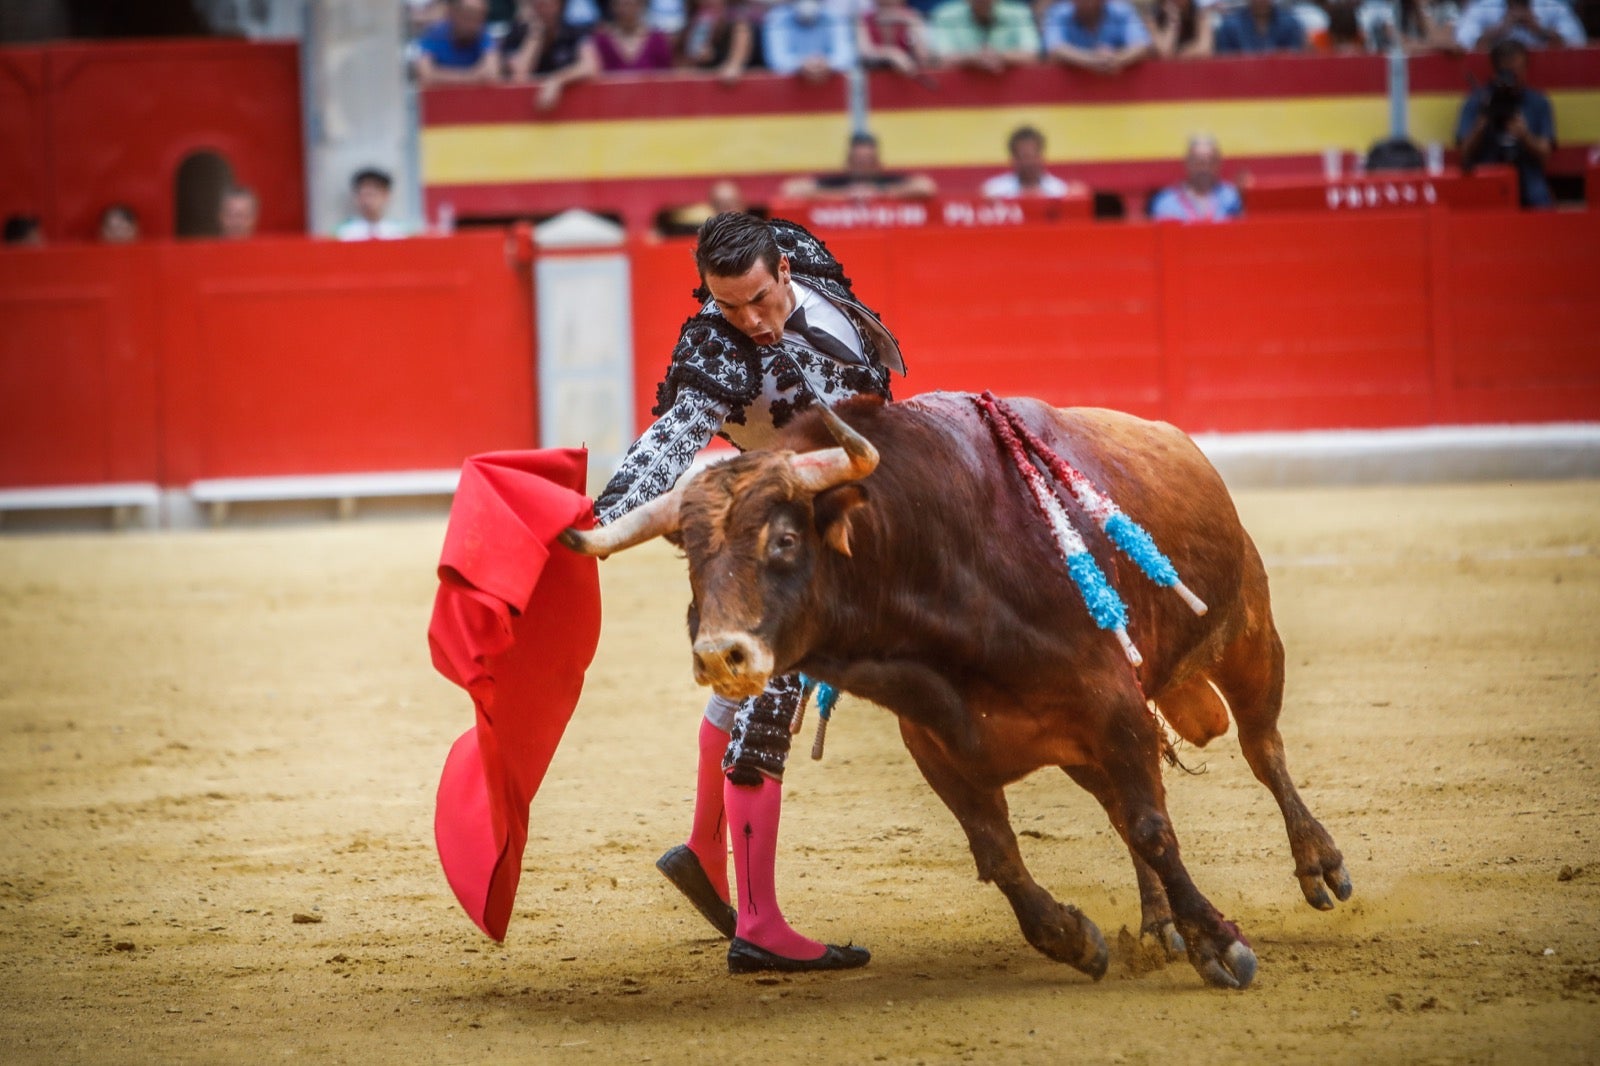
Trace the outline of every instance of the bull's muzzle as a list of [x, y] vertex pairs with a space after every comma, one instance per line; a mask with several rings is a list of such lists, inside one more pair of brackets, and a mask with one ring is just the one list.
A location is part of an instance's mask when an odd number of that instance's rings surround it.
[[719, 634], [700, 637], [693, 645], [694, 676], [698, 684], [710, 686], [721, 696], [731, 699], [742, 699], [760, 695], [771, 676], [773, 665], [772, 652], [765, 644], [746, 634]]

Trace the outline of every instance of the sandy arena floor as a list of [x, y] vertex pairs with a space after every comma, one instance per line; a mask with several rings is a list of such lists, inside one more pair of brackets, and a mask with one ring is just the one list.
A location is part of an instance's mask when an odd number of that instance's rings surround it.
[[1357, 895], [1331, 915], [1301, 902], [1278, 812], [1227, 737], [1185, 758], [1206, 774], [1168, 773], [1174, 820], [1195, 880], [1254, 940], [1262, 969], [1246, 993], [1207, 991], [1187, 963], [1143, 973], [1116, 932], [1139, 916], [1131, 866], [1097, 806], [1060, 774], [1040, 773], [1010, 790], [1015, 824], [1039, 881], [1088, 912], [1114, 943], [1110, 974], [1098, 984], [1031, 951], [997, 890], [978, 883], [959, 827], [920, 779], [886, 711], [846, 699], [820, 765], [798, 753], [790, 771], [780, 872], [786, 910], [803, 931], [870, 945], [875, 961], [855, 974], [752, 979], [726, 976], [721, 945], [651, 865], [687, 829], [699, 693], [689, 677], [681, 563], [660, 543], [605, 563], [607, 626], [586, 694], [536, 805], [518, 910], [504, 947], [486, 940], [458, 910], [438, 868], [431, 837], [432, 794], [447, 746], [472, 720], [468, 699], [432, 672], [424, 640], [442, 519], [187, 534], [0, 537], [0, 1062], [1039, 1062], [1596, 1062], [1600, 1042], [1600, 482], [1509, 486], [1251, 492], [1239, 503], [1269, 563], [1291, 671], [1283, 729], [1302, 792], [1345, 850]]

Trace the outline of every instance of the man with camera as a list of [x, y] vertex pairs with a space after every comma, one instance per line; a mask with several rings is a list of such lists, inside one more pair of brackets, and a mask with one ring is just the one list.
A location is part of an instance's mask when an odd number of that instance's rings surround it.
[[1509, 164], [1517, 169], [1520, 201], [1524, 207], [1550, 207], [1553, 202], [1544, 169], [1554, 147], [1555, 133], [1553, 112], [1549, 97], [1526, 84], [1528, 48], [1516, 39], [1503, 39], [1489, 53], [1495, 74], [1489, 84], [1474, 89], [1463, 105], [1455, 134], [1465, 170], [1481, 164]]

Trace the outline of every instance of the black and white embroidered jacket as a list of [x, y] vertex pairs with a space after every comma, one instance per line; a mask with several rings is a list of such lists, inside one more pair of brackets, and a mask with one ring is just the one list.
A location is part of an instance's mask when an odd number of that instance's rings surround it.
[[605, 524], [668, 491], [714, 434], [722, 436], [743, 450], [762, 447], [799, 412], [819, 401], [830, 406], [855, 395], [871, 394], [890, 399], [889, 371], [906, 372], [898, 344], [873, 311], [856, 299], [840, 264], [817, 238], [796, 223], [774, 219], [770, 224], [795, 281], [823, 295], [857, 327], [862, 343], [864, 365], [845, 365], [788, 336], [775, 345], [758, 346], [724, 318], [704, 287], [694, 294], [703, 304], [701, 311], [684, 324], [664, 380], [657, 387], [656, 420], [631, 447], [595, 505], [598, 522]]

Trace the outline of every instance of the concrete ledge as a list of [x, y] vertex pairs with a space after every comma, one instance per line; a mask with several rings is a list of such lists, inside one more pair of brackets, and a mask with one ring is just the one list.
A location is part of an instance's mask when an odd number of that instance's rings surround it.
[[[316, 500], [336, 500], [339, 518], [353, 518], [359, 499], [443, 496], [453, 495], [459, 480], [459, 469], [353, 474], [315, 475], [248, 478], [205, 479], [191, 483], [185, 494], [191, 503], [206, 510], [213, 525], [225, 521], [230, 505], [238, 503], [261, 503]], [[169, 500], [168, 515], [169, 524], [190, 525], [180, 501]]]
[[1529, 480], [1600, 477], [1600, 422], [1528, 425], [1441, 426], [1386, 430], [1313, 431], [1233, 434], [1195, 434], [1194, 439], [1231, 487]]
[[109, 509], [114, 528], [152, 528], [157, 525], [161, 496], [160, 488], [153, 483], [132, 482], [29, 488], [0, 489], [0, 521], [8, 511], [65, 511]]

